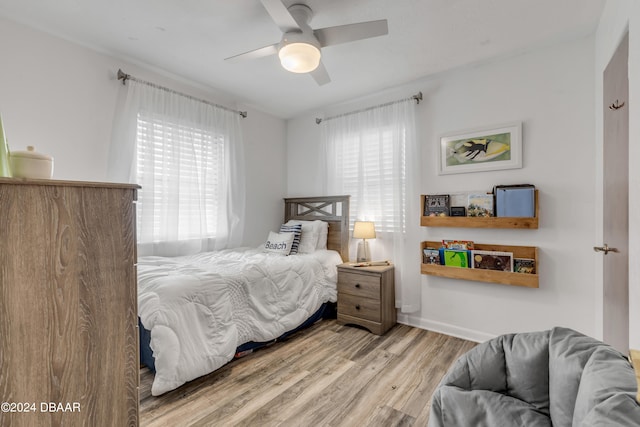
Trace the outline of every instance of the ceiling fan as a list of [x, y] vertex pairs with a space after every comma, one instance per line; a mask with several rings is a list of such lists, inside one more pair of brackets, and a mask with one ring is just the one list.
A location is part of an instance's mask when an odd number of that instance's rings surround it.
[[330, 46], [388, 34], [387, 20], [377, 20], [324, 28], [315, 30], [310, 27], [309, 23], [313, 15], [311, 8], [303, 4], [295, 4], [287, 8], [280, 0], [260, 0], [273, 20], [283, 33], [281, 42], [227, 58], [228, 61], [251, 59], [278, 54], [282, 65], [286, 70], [296, 73], [310, 73], [319, 86], [331, 82], [328, 73], [321, 60], [321, 48]]

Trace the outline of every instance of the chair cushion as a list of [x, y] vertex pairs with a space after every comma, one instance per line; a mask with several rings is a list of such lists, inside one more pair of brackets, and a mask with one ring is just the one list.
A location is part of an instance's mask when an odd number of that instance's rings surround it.
[[465, 390], [452, 386], [442, 386], [437, 392], [432, 403], [429, 426], [433, 427], [454, 426], [495, 427], [510, 427], [515, 426], [542, 427], [553, 426], [547, 414], [543, 413], [531, 405], [521, 400], [503, 394], [485, 390]]
[[512, 396], [531, 404], [536, 410], [549, 416], [549, 385], [548, 356], [549, 331], [503, 335], [476, 346], [456, 361], [440, 384], [447, 385], [452, 385], [464, 390], [487, 390]]
[[512, 340], [503, 342], [506, 363], [507, 385], [507, 394], [531, 404], [535, 409], [549, 416], [550, 403], [549, 398], [549, 334], [547, 330], [543, 332], [522, 333], [514, 335]]
[[453, 426], [520, 426], [591, 427], [640, 426], [640, 406], [635, 399], [637, 386], [633, 369], [625, 356], [602, 342], [570, 329], [557, 327], [547, 331], [502, 335], [477, 346], [460, 357], [441, 381], [433, 396], [429, 423], [430, 427]]
[[568, 328], [555, 327], [550, 331], [549, 344], [549, 386], [550, 416], [555, 426], [571, 426], [580, 381], [584, 367], [594, 351], [598, 348], [606, 345], [600, 341]]
[[[578, 390], [573, 419], [573, 425], [581, 425], [587, 416], [592, 420], [599, 418], [594, 414], [590, 414], [596, 407], [595, 413], [603, 413], [606, 408], [617, 405], [607, 401], [622, 393], [634, 401], [637, 388], [634, 371], [631, 365], [623, 355], [611, 347], [599, 347], [592, 355], [584, 368]], [[636, 406], [635, 412], [639, 411], [640, 407]]]
[[573, 426], [588, 427], [637, 427], [640, 423], [640, 407], [634, 398], [623, 393], [621, 394], [616, 394], [596, 406], [588, 414], [582, 422], [573, 424]]

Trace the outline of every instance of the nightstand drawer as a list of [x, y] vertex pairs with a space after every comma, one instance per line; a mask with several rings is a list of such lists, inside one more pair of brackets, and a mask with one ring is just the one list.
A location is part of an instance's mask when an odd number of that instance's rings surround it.
[[378, 300], [369, 299], [347, 294], [340, 294], [338, 298], [338, 313], [363, 319], [379, 322], [381, 321], [381, 308], [380, 301]]
[[339, 293], [348, 294], [360, 297], [377, 299], [378, 301], [380, 298], [380, 286], [381, 280], [379, 275], [368, 275], [341, 271], [339, 277], [337, 289]]

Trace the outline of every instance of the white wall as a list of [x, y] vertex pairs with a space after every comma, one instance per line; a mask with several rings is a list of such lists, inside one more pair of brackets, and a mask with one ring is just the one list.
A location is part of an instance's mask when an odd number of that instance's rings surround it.
[[[97, 181], [106, 180], [107, 160], [112, 124], [118, 91], [122, 85], [115, 79], [118, 67], [135, 76], [229, 107], [247, 109], [235, 104], [233, 97], [213, 88], [198, 87], [178, 78], [115, 58], [43, 33], [4, 19], [0, 19], [0, 50], [2, 57], [0, 68], [0, 108], [7, 137], [11, 150], [24, 150], [27, 145], [34, 145], [37, 150], [54, 156], [54, 179]], [[249, 116], [242, 121], [247, 163], [247, 217], [245, 236], [245, 244], [257, 245], [266, 238], [267, 232], [281, 223], [283, 210], [282, 198], [285, 192], [286, 169], [284, 120], [250, 109]]]
[[[607, 0], [596, 35], [595, 52], [595, 70], [596, 74], [595, 89], [596, 102], [595, 106], [596, 118], [596, 173], [597, 177], [596, 196], [596, 212], [595, 243], [599, 244], [603, 241], [602, 212], [603, 189], [602, 184], [603, 167], [602, 163], [603, 143], [603, 118], [602, 114], [603, 96], [603, 88], [602, 75], [614, 52], [627, 31], [629, 32], [629, 134], [629, 259], [629, 287], [630, 313], [629, 342], [630, 348], [640, 349], [640, 262], [640, 241], [635, 237], [640, 235], [640, 170], [637, 166], [636, 159], [640, 158], [640, 92], [640, 3], [636, 0]], [[596, 260], [596, 310], [598, 333], [602, 336], [603, 306], [603, 278], [602, 257]]]
[[[288, 170], [288, 195], [298, 195], [320, 192], [322, 188], [315, 173], [305, 174], [319, 154], [319, 131], [313, 117], [340, 113], [423, 92], [426, 101], [416, 107], [423, 168], [419, 186], [421, 194], [446, 193], [473, 190], [490, 190], [496, 184], [533, 183], [540, 191], [540, 222], [538, 230], [500, 230], [425, 228], [416, 224], [410, 232], [420, 234], [423, 240], [469, 239], [484, 243], [539, 246], [540, 288], [532, 289], [419, 275], [415, 285], [422, 288], [422, 307], [421, 312], [399, 316], [402, 322], [475, 340], [483, 340], [502, 333], [546, 329], [556, 325], [571, 327], [588, 334], [594, 334], [595, 286], [593, 260], [594, 197], [595, 180], [592, 166], [595, 162], [594, 131], [594, 38], [587, 38], [577, 41], [453, 71], [417, 81], [347, 104], [335, 106], [290, 120], [287, 126]], [[436, 169], [439, 135], [449, 132], [514, 121], [523, 121], [523, 169], [439, 176]]]

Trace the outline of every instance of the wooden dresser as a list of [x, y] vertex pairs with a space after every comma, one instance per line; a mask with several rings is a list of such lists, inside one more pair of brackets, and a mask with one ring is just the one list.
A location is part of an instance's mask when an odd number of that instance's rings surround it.
[[378, 335], [382, 335], [396, 323], [394, 272], [394, 266], [370, 267], [354, 267], [349, 264], [338, 265], [338, 288], [337, 319], [339, 323], [359, 325]]
[[135, 203], [138, 186], [116, 184], [0, 178], [0, 389], [1, 399], [0, 426], [137, 426], [139, 369], [137, 319]]

